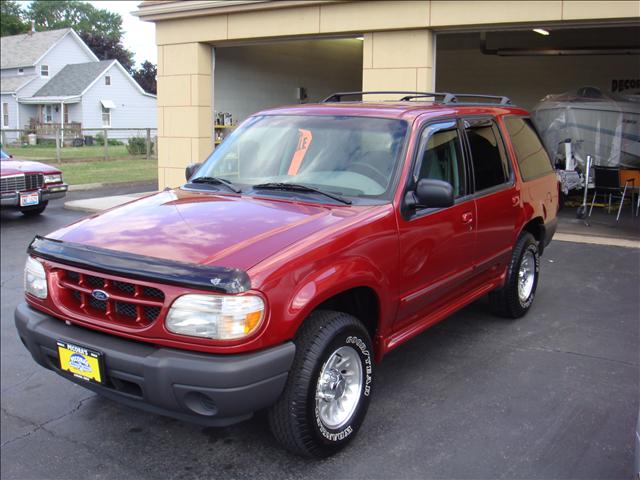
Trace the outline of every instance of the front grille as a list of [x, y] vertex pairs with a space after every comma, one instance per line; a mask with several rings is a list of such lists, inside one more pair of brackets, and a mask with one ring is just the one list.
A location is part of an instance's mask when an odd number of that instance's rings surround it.
[[27, 191], [37, 190], [43, 186], [43, 174], [37, 173], [39, 174], [23, 174], [14, 176], [6, 177], [0, 179], [0, 193], [9, 193]]
[[37, 190], [43, 186], [43, 174], [25, 174], [25, 189], [28, 191], [33, 190]]
[[[117, 324], [142, 327], [150, 324], [158, 318], [164, 303], [165, 295], [160, 289], [135, 283], [112, 280], [102, 276], [86, 274], [66, 269], [56, 269], [60, 291], [60, 303], [71, 311], [95, 317], [102, 321], [106, 320]], [[101, 290], [109, 296], [106, 300], [96, 298], [91, 294], [95, 290]]]
[[0, 193], [11, 193], [25, 190], [25, 175], [19, 175], [17, 176], [5, 177], [0, 179]]

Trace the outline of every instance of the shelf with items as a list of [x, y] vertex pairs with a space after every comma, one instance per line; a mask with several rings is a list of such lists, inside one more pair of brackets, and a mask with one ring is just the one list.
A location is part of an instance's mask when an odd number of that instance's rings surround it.
[[232, 114], [225, 112], [214, 112], [214, 127], [213, 131], [214, 137], [214, 145], [219, 145], [226, 137], [232, 131], [236, 128], [232, 118]]

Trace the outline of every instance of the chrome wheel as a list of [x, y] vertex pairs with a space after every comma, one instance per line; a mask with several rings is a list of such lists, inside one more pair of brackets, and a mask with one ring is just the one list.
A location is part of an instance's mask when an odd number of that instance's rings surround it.
[[349, 346], [343, 346], [332, 353], [321, 369], [317, 384], [315, 401], [317, 413], [324, 426], [331, 429], [338, 429], [347, 423], [351, 418], [356, 409], [360, 399], [363, 385], [363, 374], [362, 363], [356, 350]]
[[529, 298], [533, 290], [535, 280], [536, 268], [536, 263], [534, 254], [530, 250], [526, 250], [521, 259], [518, 276], [518, 294], [520, 302], [526, 302]]

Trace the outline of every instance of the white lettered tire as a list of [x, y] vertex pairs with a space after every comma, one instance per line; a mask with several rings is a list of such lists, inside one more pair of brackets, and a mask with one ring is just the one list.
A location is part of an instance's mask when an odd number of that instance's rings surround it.
[[342, 449], [354, 438], [364, 419], [372, 392], [374, 368], [371, 340], [368, 331], [355, 317], [341, 312], [327, 311], [315, 311], [304, 323], [295, 339], [296, 353], [284, 392], [269, 412], [269, 420], [273, 434], [284, 447], [296, 454], [312, 457], [326, 457]]

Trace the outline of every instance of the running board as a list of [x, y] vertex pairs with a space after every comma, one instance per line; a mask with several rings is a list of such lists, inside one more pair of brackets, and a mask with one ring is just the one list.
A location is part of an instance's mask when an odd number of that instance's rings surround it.
[[443, 307], [424, 317], [419, 321], [409, 325], [397, 332], [387, 339], [384, 351], [385, 354], [439, 322], [450, 316], [457, 311], [461, 309], [500, 286], [500, 277], [494, 281], [483, 285], [469, 292], [454, 302], [446, 303]]

